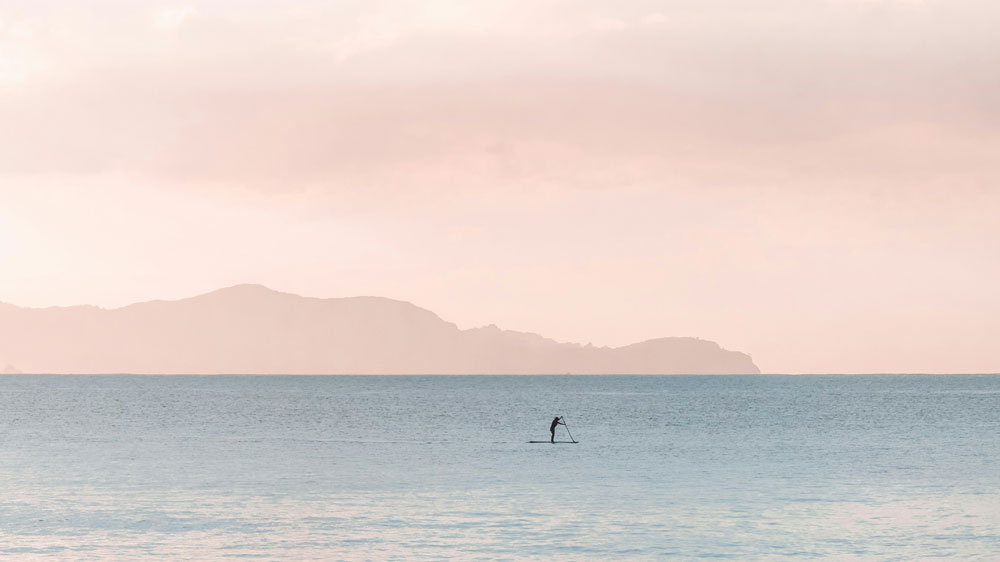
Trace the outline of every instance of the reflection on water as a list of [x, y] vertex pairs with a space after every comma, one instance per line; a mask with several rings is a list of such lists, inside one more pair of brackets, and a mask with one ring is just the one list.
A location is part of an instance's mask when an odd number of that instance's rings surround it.
[[[75, 377], [13, 377], [0, 377], [0, 553], [26, 559], [111, 558], [122, 560], [161, 555], [183, 558], [263, 557], [269, 559], [656, 559], [669, 558], [908, 560], [924, 558], [995, 559], [1000, 552], [1000, 377]], [[579, 445], [526, 444], [529, 439], [547, 439], [550, 418], [564, 413]]]

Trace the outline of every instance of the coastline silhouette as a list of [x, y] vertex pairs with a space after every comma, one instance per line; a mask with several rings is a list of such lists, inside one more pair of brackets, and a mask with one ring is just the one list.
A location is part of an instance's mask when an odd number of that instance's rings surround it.
[[692, 338], [661, 338], [617, 348], [561, 343], [535, 334], [504, 330], [492, 326], [463, 330], [429, 311], [406, 302], [377, 297], [315, 299], [278, 292], [259, 285], [240, 285], [182, 300], [145, 302], [111, 310], [90, 306], [57, 307], [34, 310], [0, 303], [0, 365], [10, 364], [25, 373], [338, 374], [756, 374], [760, 372], [747, 354], [725, 350], [713, 342]]

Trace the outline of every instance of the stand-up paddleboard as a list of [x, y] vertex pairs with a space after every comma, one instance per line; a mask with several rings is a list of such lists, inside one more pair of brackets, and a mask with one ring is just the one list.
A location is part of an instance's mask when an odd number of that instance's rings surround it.
[[527, 443], [536, 443], [559, 444], [574, 443], [572, 444], [579, 443], [576, 441], [554, 441], [556, 442], [548, 441], [530, 441]]

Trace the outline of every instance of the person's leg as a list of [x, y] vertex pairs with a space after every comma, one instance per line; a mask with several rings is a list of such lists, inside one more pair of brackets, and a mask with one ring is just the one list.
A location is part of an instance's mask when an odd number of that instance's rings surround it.
[[554, 443], [554, 430], [551, 430], [551, 435], [550, 442], [553, 443]]

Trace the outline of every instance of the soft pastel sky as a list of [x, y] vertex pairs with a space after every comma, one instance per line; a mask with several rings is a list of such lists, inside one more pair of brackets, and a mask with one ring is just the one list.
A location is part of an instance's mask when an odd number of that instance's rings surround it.
[[465, 328], [492, 323], [570, 341], [614, 346], [660, 336], [699, 336], [751, 354], [765, 372], [1000, 372], [1000, 3], [995, 0], [859, 0], [303, 1], [4, 0], [0, 5], [0, 301], [29, 306], [88, 303], [111, 307], [157, 298], [180, 298], [247, 281], [310, 296], [380, 295], [414, 302]]

